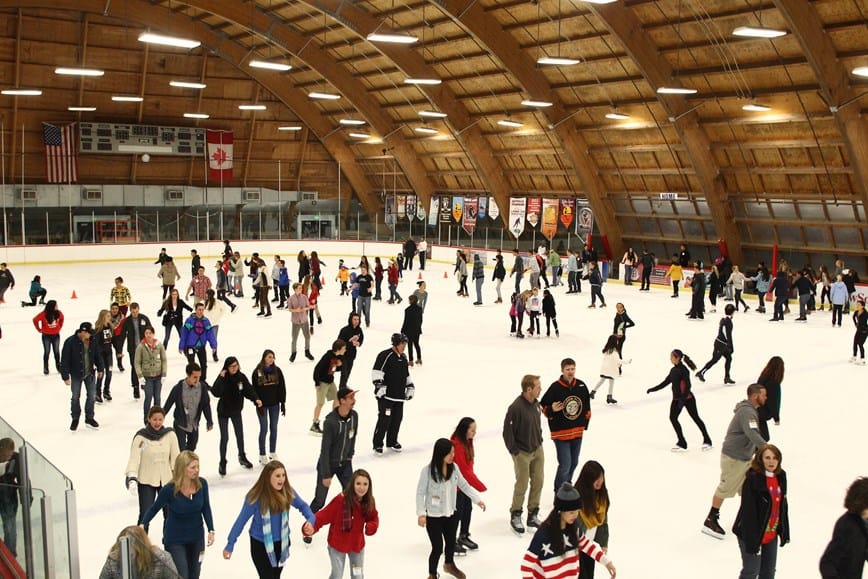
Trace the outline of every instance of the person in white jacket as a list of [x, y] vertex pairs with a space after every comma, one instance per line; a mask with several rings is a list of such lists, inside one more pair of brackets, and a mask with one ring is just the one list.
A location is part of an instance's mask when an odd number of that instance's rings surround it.
[[745, 313], [750, 310], [750, 309], [743, 299], [742, 294], [744, 290], [744, 285], [746, 278], [744, 274], [739, 271], [739, 267], [737, 265], [733, 265], [733, 270], [726, 283], [732, 285], [735, 292], [735, 305], [737, 309], [740, 303], [744, 308]]
[[431, 551], [428, 561], [428, 579], [438, 578], [437, 570], [441, 554], [445, 553], [444, 572], [460, 579], [465, 579], [466, 575], [456, 567], [453, 560], [458, 524], [456, 510], [457, 492], [458, 488], [484, 511], [486, 507], [476, 490], [466, 482], [459, 469], [453, 464], [454, 456], [454, 447], [450, 439], [440, 438], [435, 442], [431, 462], [421, 471], [416, 494], [416, 508], [419, 526], [425, 527], [431, 544]]
[[603, 357], [600, 372], [600, 379], [596, 385], [590, 393], [590, 397], [593, 399], [597, 390], [602, 386], [604, 382], [608, 381], [609, 385], [608, 387], [607, 404], [617, 404], [617, 400], [613, 399], [613, 393], [615, 377], [619, 375], [622, 362], [618, 349], [618, 342], [619, 340], [617, 335], [610, 335], [602, 351]]
[[[147, 425], [136, 433], [132, 442], [126, 472], [125, 484], [131, 493], [137, 491], [139, 504], [139, 516], [137, 520], [141, 520], [145, 513], [155, 501], [158, 493], [164, 484], [172, 481], [174, 461], [180, 453], [177, 437], [171, 428], [163, 427], [165, 414], [161, 406], [154, 406], [148, 412]], [[145, 525], [146, 533], [149, 525]]]

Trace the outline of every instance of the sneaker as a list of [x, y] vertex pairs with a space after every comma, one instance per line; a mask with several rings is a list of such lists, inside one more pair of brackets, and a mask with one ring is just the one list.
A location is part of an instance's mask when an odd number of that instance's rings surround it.
[[376, 455], [378, 455], [382, 456], [384, 451], [383, 452], [383, 447], [374, 447], [373, 450]]
[[76, 431], [78, 427], [79, 423], [79, 420], [80, 419], [76, 418], [71, 420], [70, 429], [72, 431]]
[[526, 529], [522, 521], [522, 510], [511, 511], [510, 525], [513, 531], [514, 532], [520, 535], [524, 534]]
[[678, 442], [671, 449], [672, 452], [686, 452], [687, 450], [687, 444]]
[[458, 539], [458, 543], [461, 543], [466, 549], [471, 550], [479, 550], [479, 545], [470, 538], [469, 534], [464, 535], [460, 535]]
[[540, 526], [541, 522], [538, 517], [539, 512], [537, 508], [529, 512], [527, 519], [527, 526], [530, 527], [537, 528]]
[[318, 435], [322, 435], [323, 431], [321, 429], [320, 424], [318, 421], [313, 423], [309, 430], [312, 433]]
[[93, 418], [88, 418], [85, 422], [88, 427], [92, 429], [99, 429], [99, 425], [97, 421]]
[[710, 515], [706, 518], [701, 532], [705, 534], [720, 540], [723, 540], [725, 536], [725, 531], [719, 524], [718, 517]]
[[396, 443], [392, 445], [388, 447], [395, 452], [399, 453], [402, 452], [402, 446], [400, 443]]

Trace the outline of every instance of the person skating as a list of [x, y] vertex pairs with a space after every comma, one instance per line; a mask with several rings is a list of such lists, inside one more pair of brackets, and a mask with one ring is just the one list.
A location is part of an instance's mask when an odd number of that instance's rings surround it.
[[647, 395], [662, 389], [667, 385], [671, 385], [672, 391], [672, 401], [670, 407], [669, 418], [677, 437], [677, 443], [670, 449], [674, 452], [686, 451], [688, 446], [678, 419], [682, 410], [686, 409], [689, 415], [699, 429], [703, 437], [702, 450], [708, 450], [712, 449], [712, 441], [705, 425], [699, 415], [695, 398], [691, 390], [690, 371], [696, 368], [693, 360], [679, 349], [675, 349], [670, 354], [670, 361], [673, 366], [666, 378], [659, 384], [646, 390]]
[[15, 278], [11, 271], [9, 270], [6, 262], [2, 262], [0, 265], [0, 303], [5, 303], [5, 292], [15, 287]]
[[119, 276], [115, 278], [115, 285], [110, 292], [110, 303], [118, 303], [121, 312], [125, 317], [132, 302], [130, 290], [125, 286], [123, 278]]
[[849, 294], [846, 285], [843, 281], [841, 274], [838, 274], [830, 289], [830, 306], [832, 310], [832, 326], [834, 327], [837, 321], [837, 326], [841, 328], [842, 314], [845, 304], [849, 302]]
[[[356, 434], [359, 426], [358, 414], [354, 409], [356, 391], [342, 387], [337, 393], [337, 404], [324, 420], [320, 452], [316, 469], [316, 486], [314, 499], [310, 504], [312, 512], [316, 513], [325, 505], [332, 479], [336, 476], [342, 488], [346, 488], [351, 481], [353, 470], [352, 460], [355, 453]], [[305, 537], [305, 542], [310, 543], [309, 537]]]
[[617, 400], [613, 399], [613, 393], [615, 377], [621, 374], [621, 357], [617, 350], [618, 338], [616, 335], [610, 335], [602, 350], [603, 358], [600, 371], [600, 379], [589, 395], [592, 400], [597, 390], [607, 381], [609, 382], [607, 398], [606, 399], [607, 404], [617, 404]]
[[145, 421], [152, 406], [161, 406], [162, 379], [167, 376], [167, 357], [165, 347], [157, 340], [153, 327], [145, 326], [143, 333], [143, 338], [136, 348], [131, 356], [132, 366], [136, 374], [141, 379], [144, 391], [143, 410]]
[[589, 270], [588, 279], [591, 286], [591, 293], [592, 303], [587, 307], [592, 308], [596, 308], [596, 298], [599, 297], [601, 304], [601, 308], [606, 308], [605, 300], [602, 294], [601, 290], [603, 282], [602, 276], [596, 262], [591, 262], [589, 265]]
[[589, 424], [591, 417], [590, 395], [586, 384], [575, 377], [576, 363], [572, 358], [565, 358], [560, 362], [561, 376], [552, 383], [540, 401], [541, 408], [548, 421], [551, 437], [555, 446], [558, 464], [554, 485], [556, 491], [563, 482], [571, 481], [578, 463], [584, 433]]
[[705, 298], [706, 280], [702, 262], [696, 262], [694, 265], [694, 274], [691, 279], [691, 309], [686, 315], [691, 319], [704, 319], [704, 313], [705, 309], [704, 300]]
[[404, 402], [412, 399], [415, 394], [415, 387], [410, 376], [408, 360], [404, 353], [408, 340], [404, 334], [396, 333], [391, 336], [391, 348], [382, 351], [377, 356], [372, 369], [372, 380], [378, 407], [378, 417], [373, 436], [373, 449], [376, 454], [382, 455], [384, 444], [395, 452], [402, 452], [402, 445], [397, 441], [403, 417]]
[[175, 287], [175, 283], [182, 278], [181, 277], [174, 263], [174, 261], [170, 256], [166, 256], [165, 261], [162, 262], [157, 277], [161, 279], [162, 295], [162, 299], [165, 300], [167, 296]]
[[242, 413], [245, 398], [254, 403], [257, 409], [261, 409], [263, 404], [253, 386], [247, 377], [240, 369], [239, 361], [233, 356], [228, 356], [224, 361], [224, 365], [212, 387], [211, 394], [219, 400], [217, 407], [217, 413], [220, 438], [219, 444], [220, 460], [218, 467], [218, 473], [222, 476], [226, 475], [229, 421], [231, 421], [235, 435], [239, 464], [247, 469], [254, 467], [246, 456], [244, 440]]
[[649, 253], [646, 248], [642, 253], [640, 260], [642, 267], [641, 282], [640, 291], [650, 291], [650, 280], [655, 262], [655, 257], [653, 253]]
[[[853, 340], [853, 355], [849, 362], [861, 365], [866, 365], [865, 354], [865, 343], [868, 338], [868, 312], [865, 308], [865, 300], [856, 300], [855, 310], [852, 316], [855, 328]], [[857, 349], [860, 356], [857, 360]]]
[[485, 279], [484, 268], [480, 255], [477, 253], [473, 253], [473, 259], [472, 278], [475, 282], [476, 296], [476, 300], [472, 305], [482, 305], [482, 287]]
[[[470, 417], [463, 417], [457, 425], [451, 437], [454, 450], [454, 462], [469, 485], [480, 493], [485, 492], [488, 487], [479, 479], [474, 470], [475, 454], [474, 440], [477, 430], [476, 421]], [[456, 504], [456, 513], [459, 522], [458, 537], [455, 548], [455, 554], [463, 554], [467, 550], [479, 550], [479, 545], [471, 539], [470, 526], [472, 515], [472, 503], [468, 495], [459, 489], [457, 493]]]
[[129, 311], [130, 315], [124, 319], [119, 336], [120, 341], [126, 344], [126, 349], [130, 363], [130, 376], [134, 399], [140, 399], [140, 385], [141, 375], [137, 373], [135, 362], [135, 358], [136, 350], [144, 337], [144, 332], [145, 328], [152, 327], [150, 320], [145, 314], [140, 313], [140, 305], [136, 302], [131, 302]]
[[[415, 363], [422, 364], [420, 342], [420, 338], [422, 333], [423, 313], [422, 309], [418, 304], [418, 299], [415, 293], [409, 297], [409, 304], [404, 313], [404, 318], [400, 332], [408, 338], [408, 344], [409, 366], [413, 367]], [[414, 361], [414, 349], [416, 354], [416, 360]]]
[[[600, 463], [590, 459], [584, 464], [574, 485], [581, 498], [581, 507], [578, 520], [579, 528], [588, 538], [599, 544], [604, 553], [608, 552], [609, 531], [608, 513], [610, 502], [606, 481], [605, 471]], [[580, 552], [580, 570], [578, 579], [593, 579], [595, 574], [596, 561], [584, 552]]]
[[503, 303], [501, 291], [501, 286], [506, 276], [506, 272], [502, 255], [498, 253], [494, 258], [495, 262], [494, 271], [493, 270], [492, 280], [495, 284], [495, 288], [497, 296], [495, 303]]
[[357, 355], [357, 351], [362, 345], [364, 341], [364, 333], [361, 327], [361, 318], [357, 312], [350, 312], [347, 325], [342, 328], [339, 333], [338, 338], [346, 343], [346, 351], [342, 359], [341, 372], [341, 376], [339, 385], [341, 388], [346, 387]]
[[213, 423], [208, 384], [203, 381], [201, 369], [196, 363], [191, 362], [186, 365], [186, 377], [178, 382], [172, 389], [166, 400], [164, 409], [167, 416], [174, 406], [175, 410], [173, 417], [173, 428], [178, 439], [179, 447], [182, 451], [195, 451], [199, 438], [199, 424], [203, 413], [206, 420], [206, 427], [209, 432], [213, 429]]
[[41, 285], [41, 276], [36, 275], [31, 282], [28, 294], [30, 301], [21, 301], [21, 307], [33, 307], [37, 305], [37, 299], [39, 299], [39, 305], [45, 305], [45, 298], [47, 294], [47, 290]]
[[[276, 450], [278, 431], [278, 422], [281, 415], [285, 416], [286, 410], [286, 384], [282, 371], [275, 363], [275, 353], [269, 349], [264, 349], [261, 360], [254, 370], [252, 377], [252, 383], [258, 397], [262, 402], [262, 406], [257, 409], [257, 413], [259, 421], [259, 435], [258, 440], [260, 465], [266, 465], [270, 461], [277, 459]], [[266, 438], [268, 438], [268, 454], [266, 454]]]
[[313, 414], [313, 420], [310, 433], [321, 435], [322, 431], [319, 420], [322, 408], [326, 401], [333, 401], [333, 407], [337, 407], [339, 403], [337, 396], [337, 388], [335, 384], [335, 373], [339, 371], [342, 364], [343, 357], [346, 352], [347, 346], [343, 340], [338, 339], [333, 342], [331, 349], [324, 354], [314, 367], [313, 374], [314, 386], [316, 390], [316, 403]]
[[848, 488], [843, 505], [846, 511], [835, 523], [832, 537], [820, 560], [819, 568], [822, 579], [861, 579], [868, 551], [868, 481], [867, 477], [859, 477]]
[[60, 364], [60, 333], [62, 329], [64, 321], [64, 314], [58, 309], [56, 300], [49, 300], [46, 304], [44, 310], [35, 316], [32, 321], [36, 331], [40, 333], [43, 350], [43, 374], [48, 376], [49, 372], [48, 363], [50, 354], [53, 352], [53, 356], [55, 365], [59, 372]]
[[112, 326], [112, 316], [110, 310], [100, 310], [95, 323], [92, 344], [95, 351], [94, 355], [102, 358], [103, 376], [96, 381], [95, 401], [100, 404], [104, 400], [113, 401], [110, 389], [114, 356], [113, 351], [115, 336]]
[[232, 312], [234, 312], [237, 306], [232, 301], [228, 299], [227, 294], [231, 293], [227, 271], [224, 270], [222, 262], [218, 261], [215, 265], [216, 281], [216, 298], [229, 306]]
[[526, 524], [530, 527], [538, 527], [540, 523], [538, 516], [541, 495], [544, 479], [544, 451], [542, 443], [541, 410], [538, 398], [541, 391], [540, 376], [526, 375], [521, 380], [521, 393], [512, 403], [507, 410], [504, 420], [502, 437], [513, 462], [515, 477], [512, 501], [510, 509], [510, 523], [512, 530], [518, 534], [524, 534], [525, 528], [522, 518], [522, 510], [529, 482], [531, 487], [527, 502], [528, 515]]
[[66, 339], [62, 347], [60, 369], [61, 377], [66, 385], [71, 387], [71, 419], [70, 430], [74, 431], [78, 428], [81, 412], [80, 400], [82, 385], [86, 393], [85, 410], [85, 422], [88, 427], [98, 429], [99, 425], [94, 416], [95, 400], [95, 377], [102, 377], [103, 367], [101, 358], [96, 355], [96, 348], [92, 346], [93, 325], [89, 322], [82, 322], [74, 334]]
[[732, 380], [730, 372], [734, 347], [732, 334], [733, 328], [732, 316], [736, 309], [736, 305], [731, 304], [727, 304], [725, 308], [725, 316], [720, 319], [718, 333], [713, 346], [713, 356], [696, 375], [699, 380], [705, 382], [705, 373], [719, 361], [722, 356], [725, 360], [725, 373], [724, 384], [735, 384], [735, 380]]
[[542, 312], [546, 320], [546, 334], [549, 338], [551, 334], [551, 328], [553, 325], [556, 337], [559, 337], [559, 330], [557, 322], [557, 316], [555, 300], [549, 289], [543, 291], [542, 308]]
[[665, 276], [670, 278], [673, 290], [672, 298], [679, 298], [679, 285], [683, 277], [682, 267], [678, 261], [678, 255], [674, 254], [672, 257], [672, 262]]
[[768, 321], [783, 321], [785, 310], [787, 303], [790, 289], [785, 268], [781, 267], [777, 272], [773, 281], [769, 289], [773, 292], [775, 298], [773, 312], [773, 318]]
[[314, 358], [310, 351], [310, 327], [308, 319], [308, 311], [314, 309], [309, 303], [308, 298], [303, 292], [303, 284], [297, 281], [293, 286], [293, 294], [289, 299], [287, 305], [287, 310], [291, 313], [292, 335], [290, 362], [294, 362], [297, 355], [297, 342], [299, 333], [303, 334], [304, 342], [304, 354], [307, 359], [313, 360]]
[[195, 305], [194, 315], [189, 316], [182, 327], [178, 351], [186, 356], [188, 363], [193, 363], [197, 358], [203, 381], [207, 380], [207, 363], [206, 344], [210, 345], [212, 351], [216, 353], [218, 346], [217, 339], [213, 331], [210, 320], [205, 315], [205, 302], [200, 302]]
[[[616, 314], [613, 321], [613, 329], [612, 334], [618, 337], [617, 350], [619, 355], [623, 360], [623, 345], [626, 340], [626, 331], [627, 329], [635, 326], [635, 324], [626, 311], [624, 304], [620, 302], [616, 304]], [[631, 362], [627, 359], [627, 363]]]

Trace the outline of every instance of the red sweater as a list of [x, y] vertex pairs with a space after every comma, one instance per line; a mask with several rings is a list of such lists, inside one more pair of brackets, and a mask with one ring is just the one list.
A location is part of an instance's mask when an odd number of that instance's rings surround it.
[[54, 322], [50, 323], [48, 322], [44, 311], [36, 315], [33, 319], [34, 326], [38, 332], [47, 335], [59, 335], [61, 331], [64, 321], [64, 317], [61, 311], [57, 310], [58, 317]]
[[316, 513], [315, 532], [325, 525], [330, 525], [328, 536], [328, 545], [340, 553], [361, 552], [365, 545], [364, 535], [370, 536], [375, 534], [379, 525], [378, 513], [375, 508], [368, 516], [366, 520], [363, 516], [360, 504], [356, 501], [353, 506], [351, 517], [351, 526], [349, 531], [343, 531], [344, 513], [344, 496], [342, 492], [332, 499], [327, 506]]
[[397, 285], [399, 280], [398, 270], [397, 265], [390, 265], [387, 271], [388, 283], [392, 285]]
[[[469, 460], [466, 450], [463, 444], [454, 435], [451, 439], [455, 451], [454, 458], [454, 462], [465, 479], [476, 491], [483, 492], [487, 490], [486, 486], [482, 482], [475, 474], [473, 466], [473, 461]], [[472, 439], [469, 442], [472, 447]]]

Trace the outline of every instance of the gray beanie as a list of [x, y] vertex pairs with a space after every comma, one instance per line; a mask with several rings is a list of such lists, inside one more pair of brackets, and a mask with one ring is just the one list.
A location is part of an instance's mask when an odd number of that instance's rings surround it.
[[568, 482], [564, 482], [558, 490], [555, 499], [555, 509], [560, 512], [579, 510], [581, 509], [581, 494]]

